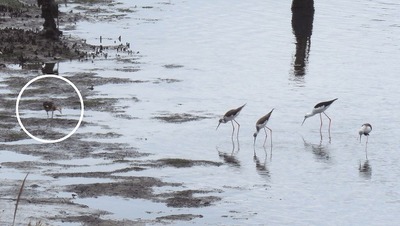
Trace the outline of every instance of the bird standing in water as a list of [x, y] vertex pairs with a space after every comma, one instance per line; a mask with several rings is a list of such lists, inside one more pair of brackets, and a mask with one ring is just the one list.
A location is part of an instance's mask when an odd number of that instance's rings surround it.
[[367, 155], [367, 147], [369, 134], [372, 130], [372, 128], [371, 124], [367, 123], [366, 123], [364, 124], [363, 124], [359, 130], [360, 139], [360, 143], [361, 143], [361, 139], [362, 135], [365, 135], [367, 137], [366, 140], [366, 145], [365, 149], [366, 153], [366, 157], [368, 160]]
[[61, 115], [62, 113], [62, 108], [60, 106], [56, 106], [52, 101], [44, 101], [43, 104], [43, 106], [46, 112], [48, 117], [49, 117], [49, 116], [48, 112], [51, 111], [52, 113], [52, 117], [53, 119], [54, 111], [59, 111]]
[[321, 113], [324, 113], [325, 115], [329, 120], [329, 130], [328, 128], [329, 134], [329, 139], [330, 137], [330, 133], [331, 119], [325, 112], [331, 105], [332, 103], [338, 99], [339, 98], [335, 98], [335, 99], [329, 101], [321, 102], [315, 105], [311, 113], [307, 113], [305, 116], [303, 121], [302, 124], [303, 125], [306, 119], [315, 115], [316, 114], [320, 114], [320, 118], [321, 124], [320, 128], [321, 140], [322, 138], [322, 130], [321, 132], [323, 121], [322, 123], [322, 118]]
[[216, 129], [217, 130], [220, 124], [223, 123], [228, 123], [226, 122], [231, 121], [233, 129], [232, 136], [233, 137], [235, 129], [233, 122], [234, 121], [238, 125], [238, 129], [237, 136], [239, 136], [239, 133], [240, 125], [235, 119], [239, 114], [243, 108], [246, 104], [245, 104], [240, 107], [235, 109], [232, 109], [225, 113], [225, 114], [219, 121], [219, 123]]
[[254, 145], [255, 147], [256, 138], [260, 130], [263, 128], [265, 132], [265, 139], [263, 147], [264, 146], [265, 148], [265, 144], [267, 139], [267, 132], [266, 128], [270, 130], [271, 136], [271, 150], [272, 148], [272, 130], [268, 127], [266, 126], [274, 109], [272, 109], [269, 113], [260, 118], [256, 123], [256, 131], [253, 135], [254, 139]]

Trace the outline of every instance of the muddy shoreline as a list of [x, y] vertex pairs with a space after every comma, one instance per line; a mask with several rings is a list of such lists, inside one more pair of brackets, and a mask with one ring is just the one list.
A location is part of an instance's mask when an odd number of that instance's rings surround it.
[[[173, 167], [183, 170], [190, 167], [219, 167], [224, 163], [218, 162], [174, 158], [153, 160], [142, 160], [150, 153], [143, 153], [127, 144], [110, 142], [106, 140], [123, 136], [109, 129], [106, 124], [100, 124], [84, 119], [80, 127], [85, 128], [92, 127], [105, 128], [95, 132], [74, 133], [68, 140], [52, 144], [31, 143], [31, 139], [20, 127], [16, 119], [15, 110], [16, 99], [21, 88], [31, 79], [43, 73], [43, 63], [73, 60], [86, 62], [90, 69], [92, 60], [100, 57], [104, 60], [121, 61], [136, 65], [137, 60], [140, 56], [137, 51], [130, 51], [128, 47], [123, 53], [119, 52], [121, 45], [109, 46], [101, 46], [124, 56], [117, 58], [108, 58], [97, 51], [100, 46], [92, 46], [77, 37], [63, 37], [59, 40], [52, 40], [49, 48], [47, 40], [38, 34], [43, 21], [40, 17], [40, 10], [35, 5], [36, 1], [28, 0], [26, 5], [18, 5], [19, 9], [7, 7], [3, 8], [0, 27], [0, 66], [2, 98], [0, 98], [0, 152], [28, 156], [32, 158], [19, 161], [0, 161], [0, 172], [18, 172], [18, 176], [29, 173], [19, 204], [17, 224], [49, 225], [72, 222], [88, 225], [142, 225], [146, 223], [160, 223], [167, 224], [179, 221], [189, 221], [204, 216], [191, 214], [167, 215], [149, 220], [111, 220], [106, 216], [112, 213], [75, 202], [82, 198], [92, 198], [107, 196], [135, 199], [144, 199], [160, 203], [173, 208], [197, 208], [210, 206], [222, 199], [218, 195], [221, 190], [194, 190], [185, 188], [184, 183], [170, 183], [158, 178], [139, 176], [121, 176], [120, 173], [139, 172], [154, 168]], [[49, 139], [56, 139], [65, 135], [77, 122], [77, 114], [72, 114], [71, 118], [65, 119], [58, 114], [52, 119], [46, 118], [46, 114], [41, 108], [41, 96], [45, 94], [54, 96], [60, 93], [42, 88], [53, 84], [35, 83], [24, 95], [27, 99], [20, 104], [22, 119], [34, 135]], [[89, 72], [64, 75], [76, 85], [84, 99], [85, 110], [110, 113], [114, 117], [119, 117], [128, 120], [141, 120], [127, 114], [124, 110], [125, 106], [121, 106], [118, 99], [105, 96], [101, 97], [96, 95], [96, 91], [87, 87], [109, 84], [151, 83], [171, 83], [180, 81], [160, 79], [152, 81], [141, 81], [111, 77], [105, 78]], [[112, 8], [117, 4], [112, 1], [99, 1], [95, 4], [87, 4], [83, 1], [76, 5], [87, 13], [62, 12], [60, 22], [66, 24], [66, 28], [73, 30], [75, 23], [80, 20], [93, 20], [101, 22], [122, 17], [130, 9]], [[0, 224], [11, 224], [17, 195], [22, 178], [5, 178], [0, 191]], [[186, 113], [163, 112], [152, 119], [165, 123], [183, 123], [196, 120], [201, 120], [207, 117]], [[123, 164], [125, 167], [112, 167], [108, 170], [92, 172], [86, 170], [87, 164], [73, 164], [85, 159], [103, 161], [103, 165]], [[66, 95], [56, 99], [66, 108], [73, 109], [79, 112], [79, 101]], [[97, 183], [73, 183], [59, 185], [57, 181], [64, 178], [97, 179]], [[109, 16], [97, 17], [96, 4], [106, 4], [110, 6]], [[157, 193], [153, 190], [157, 187], [173, 187], [174, 191]], [[129, 66], [127, 70], [133, 73], [141, 68]], [[137, 102], [141, 100], [133, 96], [130, 101]], [[18, 63], [21, 68], [9, 67]], [[51, 68], [52, 73], [58, 72]], [[68, 93], [72, 91], [61, 90]]]

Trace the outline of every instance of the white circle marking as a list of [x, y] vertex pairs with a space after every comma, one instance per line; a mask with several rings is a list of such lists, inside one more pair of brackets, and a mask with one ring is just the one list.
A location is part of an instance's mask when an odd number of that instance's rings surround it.
[[[80, 125], [83, 119], [84, 111], [84, 104], [82, 96], [80, 92], [76, 86], [69, 80], [61, 76], [57, 75], [41, 75], [29, 81], [21, 90], [17, 98], [16, 107], [16, 116], [19, 123], [19, 124], [26, 134], [30, 135], [29, 136], [37, 141], [44, 143], [53, 143], [60, 142], [68, 138], [74, 134], [76, 132]], [[55, 140], [49, 140], [43, 139], [36, 137], [33, 135], [28, 131], [26, 129], [22, 123], [20, 118], [19, 111], [19, 103], [22, 95], [26, 88], [31, 84], [37, 80], [45, 78], [50, 78], [48, 77], [56, 78], [60, 79], [66, 82], [74, 88], [79, 97], [81, 105], [81, 112], [79, 120], [75, 128], [67, 135], [59, 139]]]

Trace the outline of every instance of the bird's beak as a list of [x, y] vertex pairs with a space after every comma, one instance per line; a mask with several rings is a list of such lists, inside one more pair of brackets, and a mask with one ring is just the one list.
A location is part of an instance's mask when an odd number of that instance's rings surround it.
[[361, 140], [362, 134], [360, 134], [360, 142], [361, 144]]
[[256, 140], [256, 136], [254, 136], [254, 142], [253, 146], [255, 146]]
[[306, 119], [306, 117], [305, 117], [301, 125], [303, 125]]
[[216, 129], [217, 130], [221, 123], [220, 121]]

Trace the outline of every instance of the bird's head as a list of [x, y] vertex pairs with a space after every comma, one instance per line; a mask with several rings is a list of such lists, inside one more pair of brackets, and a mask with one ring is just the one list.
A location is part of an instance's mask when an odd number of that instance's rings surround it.
[[312, 114], [311, 113], [307, 113], [304, 117], [304, 119], [301, 125], [303, 125], [306, 119], [312, 116]]
[[221, 123], [225, 123], [227, 122], [223, 119], [220, 119], [218, 125], [216, 129], [217, 130]]
[[256, 138], [260, 130], [260, 129], [257, 125], [256, 127], [256, 131], [253, 135], [254, 138]]
[[358, 131], [359, 135], [359, 140], [361, 143], [361, 138], [363, 133], [362, 128]]
[[256, 127], [257, 130], [256, 131], [253, 135], [254, 139], [254, 145], [255, 147], [256, 139], [256, 138], [259, 132], [259, 129]]

